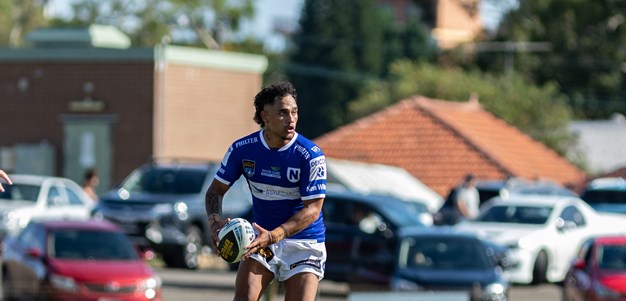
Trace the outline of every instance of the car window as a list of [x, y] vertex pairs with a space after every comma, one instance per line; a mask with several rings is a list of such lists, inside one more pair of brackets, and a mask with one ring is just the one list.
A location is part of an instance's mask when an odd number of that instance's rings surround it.
[[604, 245], [598, 248], [599, 256], [599, 268], [603, 269], [614, 270], [622, 270], [626, 269], [626, 245]]
[[67, 187], [65, 187], [65, 191], [67, 194], [69, 202], [70, 205], [77, 206], [77, 205], [80, 206], [86, 205], [82, 202], [84, 201], [76, 194], [76, 192], [71, 189]]
[[12, 185], [4, 185], [5, 191], [0, 193], [0, 201], [11, 201], [16, 200], [23, 201], [36, 202], [41, 187], [38, 185], [32, 185], [15, 183]]
[[48, 192], [47, 202], [49, 207], [60, 206], [66, 205], [68, 203], [67, 202], [63, 197], [61, 192], [61, 188], [57, 186], [51, 186]]
[[208, 171], [199, 169], [149, 169], [145, 168], [133, 173], [129, 177], [123, 184], [122, 187], [130, 192], [140, 192], [158, 194], [197, 194], [201, 192], [208, 175]]
[[572, 206], [567, 206], [567, 207], [563, 209], [563, 211], [560, 216], [565, 222], [571, 222], [577, 225], [578, 226], [582, 226], [586, 224], [586, 222], [582, 214], [576, 207]]
[[348, 215], [349, 211], [347, 208], [347, 201], [339, 201], [332, 197], [326, 197], [322, 209], [325, 223], [336, 224], [341, 224], [346, 225], [349, 223], [348, 219]]
[[404, 239], [401, 243], [399, 261], [401, 267], [429, 270], [485, 270], [493, 267], [490, 263], [486, 248], [479, 241], [459, 238], [418, 238], [411, 237]]
[[531, 224], [545, 224], [547, 221], [552, 211], [552, 207], [536, 206], [526, 206], [504, 205], [498, 205], [490, 207], [480, 214], [476, 220], [482, 222], [510, 223]]
[[138, 256], [128, 238], [122, 233], [105, 231], [64, 229], [53, 232], [51, 236], [51, 257], [62, 259], [84, 259], [107, 260], [136, 260]]
[[580, 197], [589, 204], [593, 205], [594, 204], [626, 204], [626, 190], [586, 190]]

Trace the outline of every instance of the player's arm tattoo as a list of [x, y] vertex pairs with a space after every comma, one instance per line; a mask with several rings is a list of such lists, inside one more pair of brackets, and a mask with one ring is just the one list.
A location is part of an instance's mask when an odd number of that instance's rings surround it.
[[221, 215], [222, 211], [222, 197], [219, 195], [213, 192], [208, 191], [205, 197], [205, 205], [207, 213], [207, 215], [217, 214]]

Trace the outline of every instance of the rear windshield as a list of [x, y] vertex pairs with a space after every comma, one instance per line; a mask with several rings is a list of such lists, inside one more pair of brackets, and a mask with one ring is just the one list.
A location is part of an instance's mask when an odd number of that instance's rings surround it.
[[589, 204], [626, 204], [626, 191], [614, 190], [588, 190], [582, 194], [581, 198]]
[[131, 174], [121, 186], [130, 192], [139, 192], [157, 194], [196, 194], [201, 192], [208, 173], [206, 170], [196, 169], [141, 169]]
[[531, 224], [537, 224], [537, 225], [546, 223], [553, 209], [549, 207], [527, 206], [500, 205], [491, 207], [482, 213], [477, 219], [477, 221], [485, 222], [508, 223]]
[[21, 201], [36, 202], [41, 187], [37, 185], [33, 185], [23, 184], [14, 183], [13, 185], [3, 185], [5, 191], [0, 193], [0, 202], [13, 201]]

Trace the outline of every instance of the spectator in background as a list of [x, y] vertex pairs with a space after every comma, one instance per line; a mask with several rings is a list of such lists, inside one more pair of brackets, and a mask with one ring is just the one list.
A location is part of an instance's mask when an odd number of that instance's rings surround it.
[[96, 192], [96, 188], [99, 184], [100, 182], [95, 168], [89, 168], [85, 173], [84, 177], [84, 181], [82, 185], [83, 190], [94, 202], [98, 202], [98, 197]]
[[477, 217], [479, 212], [479, 195], [478, 191], [475, 186], [476, 180], [472, 173], [468, 173], [459, 187], [456, 196], [456, 205], [463, 218], [471, 220]]
[[[7, 176], [6, 172], [0, 169], [0, 179], [3, 179], [7, 184], [12, 185], [12, 182], [8, 175]], [[4, 186], [3, 188], [1, 181], [0, 184], [0, 192], [4, 192], [5, 191]]]

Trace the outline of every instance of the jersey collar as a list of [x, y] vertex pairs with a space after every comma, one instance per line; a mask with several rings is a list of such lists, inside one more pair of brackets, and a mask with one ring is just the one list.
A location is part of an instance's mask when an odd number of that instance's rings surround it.
[[[279, 149], [277, 150], [279, 151], [283, 151], [287, 149], [293, 145], [297, 139], [299, 134], [296, 132], [293, 137], [288, 144], [287, 144]], [[262, 143], [268, 150], [272, 150], [269, 146], [264, 138], [263, 132], [264, 134], [265, 130], [264, 128], [263, 130], [259, 131], [259, 136]]]

